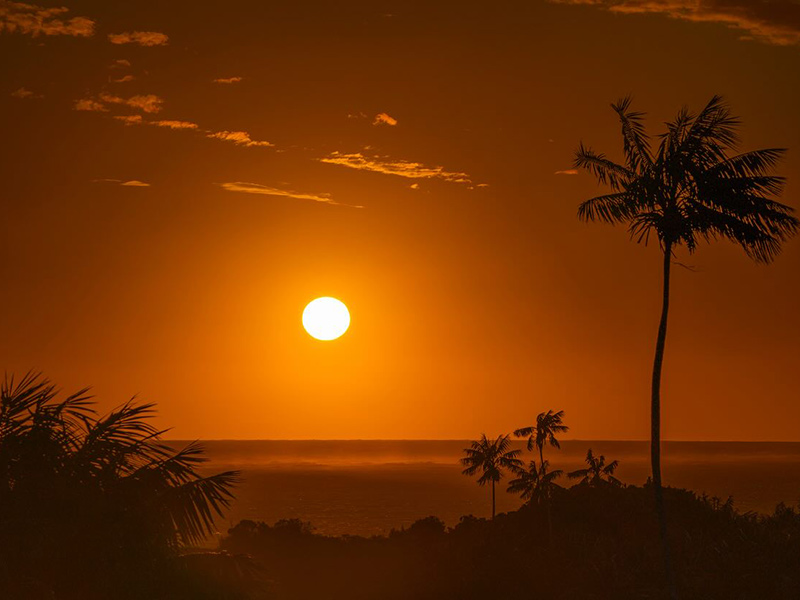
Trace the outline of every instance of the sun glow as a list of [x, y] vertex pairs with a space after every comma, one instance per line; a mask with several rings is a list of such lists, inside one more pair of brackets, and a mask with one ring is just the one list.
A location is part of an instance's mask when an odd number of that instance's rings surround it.
[[303, 325], [308, 334], [318, 340], [327, 341], [334, 340], [342, 336], [348, 329], [350, 322], [350, 315], [346, 305], [336, 298], [328, 297], [320, 297], [309, 303], [304, 309], [302, 319]]

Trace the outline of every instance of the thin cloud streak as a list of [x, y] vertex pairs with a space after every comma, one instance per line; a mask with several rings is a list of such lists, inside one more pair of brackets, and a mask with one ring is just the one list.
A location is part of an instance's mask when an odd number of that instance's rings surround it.
[[380, 113], [375, 116], [373, 121], [373, 125], [379, 125], [383, 124], [391, 126], [396, 126], [398, 123], [397, 119], [392, 117], [386, 113]]
[[102, 103], [90, 98], [76, 100], [73, 109], [79, 111], [104, 112], [108, 112], [109, 109]]
[[124, 187], [150, 187], [151, 184], [137, 180], [123, 180], [117, 179], [105, 178], [103, 179], [96, 179], [92, 180], [92, 183], [114, 183]]
[[142, 111], [146, 113], [156, 113], [160, 111], [163, 103], [163, 99], [153, 94], [132, 96], [126, 99], [121, 97], [105, 93], [101, 93], [99, 98], [102, 102], [110, 104], [119, 104], [128, 106]]
[[244, 182], [231, 182], [219, 184], [226, 191], [254, 194], [284, 197], [296, 199], [307, 200], [333, 205], [355, 208], [364, 208], [361, 206], [346, 204], [335, 201], [329, 193], [307, 193], [281, 189], [254, 183]]
[[570, 169], [566, 170], [559, 170], [554, 172], [554, 175], [578, 175], [578, 172], [579, 173], [577, 169]]
[[743, 32], [742, 39], [759, 41], [764, 43], [781, 46], [800, 45], [800, 4], [792, 0], [757, 1], [753, 0], [548, 0], [553, 3], [576, 5], [588, 5], [619, 14], [660, 14], [670, 18], [695, 22], [718, 23]]
[[218, 78], [213, 80], [214, 83], [225, 84], [229, 84], [241, 82], [243, 79], [243, 77], [235, 76], [236, 77], [222, 78]]
[[108, 40], [113, 44], [119, 45], [128, 44], [135, 44], [146, 47], [166, 45], [169, 40], [168, 36], [164, 33], [147, 31], [133, 31], [131, 32], [125, 32], [117, 34], [108, 34]]
[[367, 157], [361, 153], [347, 153], [333, 152], [328, 157], [317, 159], [321, 162], [330, 164], [339, 165], [354, 169], [363, 170], [399, 176], [412, 179], [429, 179], [433, 178], [455, 183], [471, 183], [470, 177], [466, 173], [446, 171], [442, 166], [429, 167], [420, 163], [401, 160], [393, 160], [380, 156]]
[[248, 132], [242, 131], [219, 131], [221, 132], [208, 133], [207, 138], [218, 139], [225, 141], [229, 141], [237, 145], [248, 147], [271, 147], [274, 145], [267, 141], [252, 140]]
[[43, 98], [43, 94], [38, 94], [27, 89], [22, 87], [11, 93], [12, 97], [20, 99], [38, 99]]
[[0, 32], [16, 33], [37, 37], [41, 35], [50, 36], [63, 35], [77, 37], [89, 37], [93, 35], [95, 22], [87, 17], [77, 17], [67, 18], [63, 17], [70, 11], [66, 7], [49, 8], [23, 3], [0, 0]]
[[198, 125], [194, 123], [186, 121], [176, 120], [160, 120], [147, 123], [155, 126], [169, 128], [175, 130], [194, 130], [198, 129]]

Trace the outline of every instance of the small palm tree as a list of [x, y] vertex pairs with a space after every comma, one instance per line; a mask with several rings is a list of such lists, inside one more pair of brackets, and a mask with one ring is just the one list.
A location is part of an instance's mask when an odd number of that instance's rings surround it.
[[564, 411], [562, 410], [555, 412], [549, 410], [545, 413], [541, 413], [537, 416], [535, 425], [515, 430], [513, 434], [517, 437], [527, 437], [527, 447], [528, 451], [532, 451], [534, 447], [538, 450], [540, 459], [540, 464], [544, 464], [543, 451], [544, 446], [548, 444], [560, 450], [560, 443], [556, 437], [556, 434], [567, 432], [569, 427], [563, 424]]
[[549, 471], [549, 463], [545, 460], [539, 468], [534, 460], [530, 462], [527, 468], [521, 468], [515, 471], [516, 478], [511, 480], [507, 489], [508, 492], [519, 494], [523, 500], [540, 504], [546, 503], [551, 496], [553, 490], [561, 487], [554, 481], [564, 474], [562, 470]]
[[618, 468], [619, 462], [615, 460], [607, 464], [604, 456], [602, 455], [595, 457], [591, 448], [587, 452], [586, 458], [587, 468], [577, 470], [569, 473], [568, 476], [571, 479], [580, 479], [579, 484], [587, 485], [595, 487], [605, 485], [621, 486], [624, 484], [612, 474]]
[[670, 562], [661, 474], [660, 429], [661, 379], [667, 329], [670, 294], [670, 270], [676, 248], [683, 246], [692, 254], [701, 241], [726, 239], [740, 246], [750, 258], [760, 263], [770, 263], [781, 250], [782, 243], [796, 233], [799, 224], [791, 208], [775, 200], [783, 190], [784, 178], [774, 175], [774, 169], [786, 150], [774, 148], [737, 153], [740, 123], [719, 96], [714, 96], [696, 116], [683, 108], [660, 137], [657, 148], [653, 149], [643, 123], [644, 113], [632, 110], [630, 96], [612, 105], [620, 120], [623, 140], [624, 164], [617, 163], [581, 144], [575, 156], [575, 166], [590, 171], [600, 183], [611, 188], [611, 193], [587, 200], [580, 205], [578, 215], [581, 220], [626, 225], [635, 242], [646, 244], [651, 236], [656, 238], [663, 255], [662, 267], [663, 281], [661, 314], [655, 347], [651, 386], [651, 458], [653, 486], [666, 574], [671, 597], [677, 597]]
[[481, 475], [478, 479], [478, 483], [481, 487], [491, 482], [492, 496], [492, 520], [496, 513], [496, 498], [495, 485], [502, 478], [504, 470], [515, 470], [521, 468], [523, 464], [518, 457], [521, 451], [517, 449], [510, 449], [510, 435], [501, 435], [493, 440], [488, 439], [484, 433], [479, 441], [473, 441], [469, 448], [464, 449], [465, 457], [460, 460], [465, 467], [462, 473], [471, 477], [480, 471]]

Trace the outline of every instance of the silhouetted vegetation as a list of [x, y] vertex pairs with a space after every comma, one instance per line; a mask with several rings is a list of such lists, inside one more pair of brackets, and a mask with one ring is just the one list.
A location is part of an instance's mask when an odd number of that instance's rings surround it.
[[510, 435], [502, 435], [494, 440], [489, 440], [484, 433], [479, 441], [472, 442], [471, 447], [464, 450], [465, 457], [460, 460], [465, 467], [463, 471], [464, 475], [472, 476], [481, 471], [481, 474], [477, 481], [481, 487], [491, 482], [492, 504], [492, 519], [496, 512], [496, 492], [495, 487], [502, 477], [505, 470], [513, 471], [522, 467], [523, 463], [519, 458], [520, 450], [510, 448]]
[[86, 389], [60, 400], [54, 386], [38, 376], [28, 375], [17, 382], [7, 378], [0, 388], [0, 598], [79, 600], [187, 598], [236, 598], [248, 588], [256, 589], [258, 576], [246, 558], [217, 554], [185, 555], [184, 549], [214, 532], [213, 518], [229, 506], [238, 472], [228, 472], [202, 477], [196, 469], [204, 460], [202, 447], [197, 442], [177, 451], [159, 441], [162, 433], [149, 422], [154, 412], [152, 404], [126, 403], [101, 417], [95, 411]]
[[670, 123], [654, 151], [643, 123], [644, 113], [633, 111], [630, 96], [612, 105], [620, 120], [625, 163], [617, 163], [581, 144], [575, 158], [575, 166], [595, 174], [598, 182], [611, 188], [611, 193], [590, 199], [580, 205], [578, 213], [582, 220], [626, 225], [632, 238], [639, 243], [647, 243], [651, 236], [657, 240], [663, 254], [663, 274], [662, 307], [655, 349], [651, 388], [651, 458], [656, 507], [659, 518], [666, 574], [675, 598], [662, 489], [660, 453], [660, 395], [670, 296], [670, 271], [676, 249], [683, 246], [692, 254], [699, 242], [726, 239], [742, 247], [748, 256], [760, 263], [770, 263], [781, 250], [782, 243], [797, 232], [798, 224], [791, 208], [776, 201], [783, 188], [785, 178], [772, 174], [785, 150], [772, 148], [737, 154], [740, 122], [717, 95], [697, 115], [692, 114], [684, 107]]
[[[272, 525], [244, 520], [232, 529], [221, 545], [232, 553], [250, 553], [264, 568], [272, 583], [276, 600], [337, 599], [473, 599], [522, 597], [573, 600], [578, 599], [665, 598], [661, 576], [660, 551], [651, 486], [615, 486], [604, 481], [604, 485], [576, 485], [568, 489], [554, 488], [551, 503], [554, 535], [549, 544], [544, 544], [548, 520], [543, 505], [532, 501], [515, 512], [499, 514], [492, 520], [467, 516], [451, 529], [432, 516], [385, 536], [371, 537], [316, 535], [308, 524], [285, 520]], [[670, 507], [668, 531], [675, 554], [678, 588], [685, 599], [707, 600], [756, 599], [785, 600], [800, 598], [800, 514], [794, 509], [780, 505], [772, 517], [736, 513], [731, 503], [699, 496], [685, 490], [665, 488]]]

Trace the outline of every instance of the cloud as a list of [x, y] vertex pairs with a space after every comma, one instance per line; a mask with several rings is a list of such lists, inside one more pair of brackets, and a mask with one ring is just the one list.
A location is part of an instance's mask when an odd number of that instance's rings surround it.
[[110, 80], [114, 83], [123, 83], [132, 81], [136, 78], [132, 75], [126, 75], [119, 78], [113, 79], [113, 78]]
[[179, 120], [168, 120], [144, 121], [141, 115], [120, 115], [112, 117], [128, 125], [137, 125], [144, 124], [176, 130], [194, 130], [198, 129], [198, 125], [191, 122]]
[[420, 189], [420, 185], [418, 183], [414, 183], [409, 186], [411, 190], [418, 190]]
[[373, 121], [373, 125], [377, 125], [384, 124], [391, 126], [396, 126], [398, 122], [397, 120], [386, 113], [380, 113], [375, 116]]
[[773, 45], [788, 46], [800, 44], [800, 3], [793, 0], [548, 0], [555, 3], [578, 5], [591, 5], [611, 12], [623, 14], [660, 14], [670, 18], [696, 22], [718, 23], [742, 32], [742, 39], [754, 40]]
[[116, 59], [110, 66], [110, 68], [114, 68], [129, 67], [131, 66], [131, 62], [129, 60], [125, 59]]
[[106, 178], [104, 179], [95, 179], [91, 181], [94, 183], [115, 183], [121, 186], [128, 187], [150, 187], [151, 184], [137, 180], [128, 180], [112, 179]]
[[160, 111], [163, 103], [163, 99], [155, 95], [138, 95], [127, 98], [128, 99], [106, 93], [101, 93], [99, 98], [103, 102], [110, 104], [119, 104], [124, 105], [141, 110], [146, 113], [156, 113]]
[[11, 96], [16, 98], [23, 99], [36, 99], [43, 98], [43, 95], [35, 93], [23, 87], [22, 87], [11, 93]]
[[339, 203], [333, 200], [331, 194], [327, 193], [310, 193], [298, 192], [271, 187], [259, 184], [244, 182], [232, 182], [230, 183], [223, 183], [219, 186], [228, 191], [264, 195], [285, 197], [297, 199], [307, 200], [334, 205], [347, 206], [354, 208], [364, 208], [361, 206], [357, 206]]
[[176, 130], [193, 129], [198, 129], [198, 125], [194, 123], [186, 121], [176, 120], [160, 120], [148, 123], [160, 127], [164, 127]]
[[569, 169], [567, 170], [559, 170], [554, 172], [555, 175], [577, 175], [579, 170], [575, 169]]
[[269, 142], [252, 140], [247, 132], [241, 131], [219, 131], [221, 132], [209, 133], [207, 137], [226, 141], [230, 141], [237, 145], [248, 147], [269, 147], [274, 145]]
[[125, 32], [117, 34], [109, 34], [108, 38], [111, 43], [119, 45], [132, 43], [147, 47], [166, 45], [169, 39], [167, 35], [159, 32], [139, 31], [134, 31], [130, 32]]
[[134, 125], [143, 123], [143, 119], [141, 115], [126, 115], [122, 116], [114, 116], [113, 118], [117, 120], [121, 121], [127, 125]]
[[242, 81], [244, 77], [234, 76], [235, 77], [223, 78], [218, 78], [213, 80], [214, 83], [227, 84], [237, 83]]
[[472, 183], [470, 178], [466, 173], [446, 171], [442, 166], [429, 167], [419, 163], [400, 160], [390, 160], [386, 157], [377, 156], [367, 157], [360, 153], [346, 153], [334, 152], [327, 157], [318, 160], [324, 163], [339, 165], [355, 169], [370, 171], [399, 176], [414, 179], [436, 178], [455, 183]]
[[109, 109], [102, 103], [90, 98], [76, 100], [74, 106], [74, 110], [81, 111], [108, 112]]
[[88, 37], [93, 35], [95, 22], [85, 17], [74, 17], [67, 19], [64, 15], [70, 11], [66, 8], [46, 8], [35, 5], [5, 0], [0, 0], [0, 32], [17, 33], [28, 35], [35, 37], [42, 35], [48, 36], [61, 35], [80, 37]]

